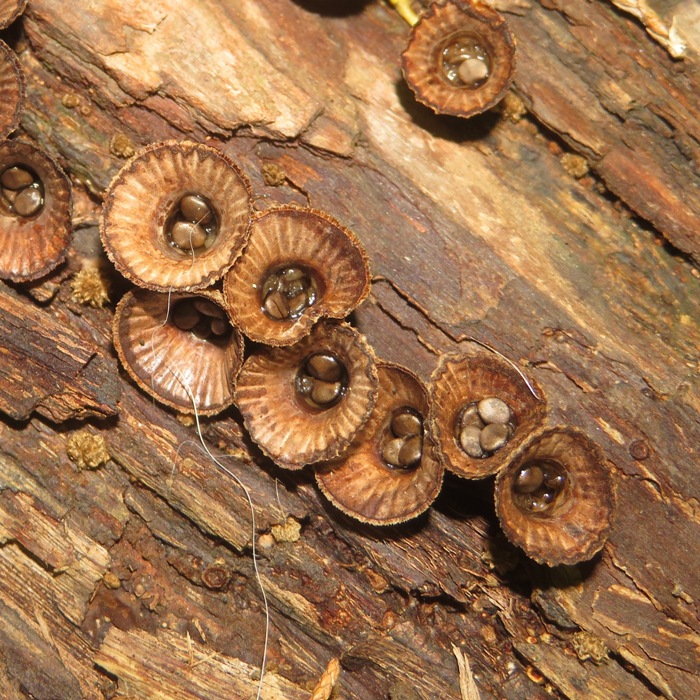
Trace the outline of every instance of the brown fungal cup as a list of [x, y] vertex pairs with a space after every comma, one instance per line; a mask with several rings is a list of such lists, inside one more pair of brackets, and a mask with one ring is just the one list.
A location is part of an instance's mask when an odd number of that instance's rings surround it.
[[581, 432], [568, 428], [560, 427], [547, 430], [535, 436], [522, 447], [496, 479], [496, 509], [502, 528], [510, 541], [523, 549], [527, 555], [538, 562], [550, 565], [572, 564], [589, 559], [602, 548], [611, 530], [616, 505], [615, 486], [611, 471], [597, 445]]
[[447, 469], [464, 478], [476, 479], [495, 474], [509, 461], [512, 455], [527, 438], [540, 427], [546, 416], [547, 408], [541, 389], [534, 380], [528, 380], [540, 398], [535, 397], [518, 371], [509, 362], [495, 354], [482, 349], [474, 349], [464, 354], [450, 354], [443, 356], [431, 378], [430, 386], [431, 406], [430, 427], [440, 455]]
[[213, 292], [167, 294], [138, 289], [126, 294], [117, 306], [113, 329], [114, 344], [123, 365], [137, 384], [158, 401], [182, 413], [194, 413], [193, 398], [196, 403], [198, 413], [204, 415], [215, 414], [232, 404], [235, 383], [243, 360], [243, 338], [231, 324], [225, 311], [220, 294]]
[[0, 104], [2, 108], [0, 112], [0, 138], [5, 138], [17, 127], [23, 110], [25, 99], [25, 81], [23, 72], [17, 56], [4, 42], [0, 40]]
[[225, 277], [224, 293], [232, 318], [245, 335], [256, 341], [271, 345], [289, 345], [307, 334], [319, 317], [344, 318], [369, 294], [370, 280], [367, 256], [354, 234], [334, 219], [321, 211], [294, 206], [280, 206], [258, 213], [253, 218], [249, 242], [244, 252]]
[[321, 320], [310, 333], [294, 345], [287, 347], [263, 347], [247, 359], [239, 376], [236, 392], [236, 402], [251, 437], [269, 457], [285, 469], [300, 469], [306, 464], [336, 457], [343, 452], [370, 415], [377, 395], [377, 373], [373, 351], [363, 336], [347, 324]]
[[429, 410], [429, 400], [426, 388], [412, 372], [398, 365], [380, 361], [377, 365], [379, 380], [379, 391], [374, 409], [368, 421], [355, 437], [347, 452], [337, 459], [316, 466], [316, 480], [322, 492], [334, 505], [347, 514], [363, 522], [379, 525], [396, 524], [414, 518], [426, 510], [438, 495], [443, 480], [443, 467], [433, 454], [433, 445], [426, 423]]
[[70, 181], [49, 155], [28, 143], [13, 140], [0, 142], [0, 278], [21, 282], [38, 279], [57, 267], [65, 258], [71, 238], [72, 227], [71, 223], [72, 201]]
[[4, 29], [14, 22], [25, 10], [28, 0], [0, 0], [0, 30]]
[[505, 95], [512, 81], [515, 65], [515, 41], [501, 15], [486, 4], [469, 0], [439, 0], [433, 2], [413, 28], [402, 59], [404, 77], [419, 101], [439, 113], [468, 117], [486, 110], [498, 103]]
[[244, 175], [230, 158], [216, 149], [190, 142], [167, 141], [150, 145], [129, 160], [112, 181], [105, 196], [101, 225], [102, 240], [108, 255], [120, 272], [137, 285], [159, 291], [179, 290], [194, 291], [211, 285], [227, 271], [243, 249], [248, 236], [251, 200], [250, 186]]

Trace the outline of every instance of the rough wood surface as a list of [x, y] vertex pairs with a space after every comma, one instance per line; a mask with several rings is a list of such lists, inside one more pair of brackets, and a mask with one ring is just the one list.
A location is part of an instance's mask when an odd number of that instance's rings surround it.
[[0, 297], [0, 311], [3, 321], [0, 331], [0, 411], [17, 420], [25, 420], [35, 411], [51, 420], [62, 422], [71, 418], [106, 417], [117, 415], [116, 405], [120, 390], [116, 377], [114, 360], [103, 351], [82, 339], [41, 310], [25, 303], [6, 286], [2, 285]]
[[[700, 58], [692, 49], [684, 62], [674, 62], [635, 21], [603, 2], [544, 1], [508, 17], [520, 49], [514, 93], [505, 110], [468, 121], [437, 117], [416, 103], [401, 79], [398, 59], [408, 29], [388, 6], [374, 2], [329, 3], [286, 0], [161, 0], [141, 2], [33, 0], [10, 36], [27, 76], [28, 104], [21, 131], [59, 159], [76, 184], [75, 241], [66, 266], [42, 284], [0, 289], [0, 409], [7, 417], [0, 425], [0, 691], [5, 698], [254, 697], [264, 641], [263, 603], [252, 564], [250, 510], [240, 486], [203, 454], [193, 427], [152, 403], [118, 370], [109, 336], [112, 308], [127, 285], [112, 273], [112, 303], [105, 309], [84, 308], [71, 297], [70, 275], [100, 260], [96, 225], [100, 194], [135, 147], [166, 138], [193, 138], [219, 147], [238, 161], [252, 180], [261, 208], [269, 201], [311, 202], [355, 230], [370, 255], [374, 277], [371, 296], [352, 318], [383, 358], [410, 366], [427, 379], [440, 354], [478, 337], [522, 364], [547, 391], [553, 423], [568, 422], [591, 434], [618, 469], [620, 509], [617, 524], [603, 553], [587, 565], [549, 569], [532, 564], [502, 539], [493, 512], [492, 484], [448, 479], [437, 506], [415, 524], [389, 529], [362, 528], [332, 510], [317, 492], [309, 473], [287, 474], [271, 466], [247, 440], [235, 410], [203, 424], [206, 444], [246, 485], [254, 505], [260, 573], [272, 613], [265, 698], [309, 696], [331, 657], [342, 660], [336, 697], [365, 699], [461, 698], [453, 643], [467, 654], [481, 698], [697, 698], [700, 694], [698, 445], [700, 441], [700, 319], [697, 172]], [[80, 469], [67, 457], [67, 442], [79, 430], [104, 439], [112, 459], [98, 470]], [[586, 157], [591, 172], [574, 177], [566, 150]]]

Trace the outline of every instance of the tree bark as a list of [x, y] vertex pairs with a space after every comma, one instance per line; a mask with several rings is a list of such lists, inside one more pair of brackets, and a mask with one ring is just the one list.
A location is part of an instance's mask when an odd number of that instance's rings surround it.
[[[467, 121], [436, 116], [416, 102], [400, 76], [400, 54], [409, 30], [389, 6], [376, 2], [328, 3], [286, 0], [159, 0], [143, 2], [33, 0], [10, 36], [27, 76], [27, 107], [18, 136], [36, 141], [63, 164], [75, 186], [75, 239], [65, 266], [41, 283], [0, 287], [0, 688], [6, 698], [249, 698], [256, 694], [265, 642], [265, 598], [271, 611], [263, 698], [307, 698], [332, 657], [342, 661], [337, 698], [461, 698], [454, 644], [467, 654], [481, 699], [616, 698], [690, 700], [700, 696], [698, 445], [700, 441], [699, 320], [700, 204], [697, 197], [700, 82], [695, 46], [684, 61], [673, 61], [636, 21], [605, 2], [544, 1], [506, 16], [518, 42], [518, 71], [506, 107]], [[231, 473], [219, 469], [201, 447], [194, 425], [153, 403], [119, 370], [111, 341], [112, 308], [127, 286], [101, 254], [97, 227], [101, 194], [129, 155], [142, 145], [169, 138], [192, 139], [218, 147], [236, 160], [252, 181], [260, 208], [271, 202], [309, 203], [341, 220], [357, 234], [369, 254], [373, 275], [371, 296], [352, 318], [382, 358], [410, 366], [427, 381], [441, 354], [477, 340], [491, 345], [536, 377], [550, 400], [550, 423], [578, 426], [599, 443], [618, 474], [619, 514], [610, 541], [594, 561], [574, 567], [538, 567], [504, 540], [493, 511], [493, 483], [448, 478], [435, 506], [414, 524], [378, 529], [354, 524], [323, 501], [308, 470], [290, 474], [276, 468], [249, 442], [235, 409], [201, 423], [207, 448]], [[84, 307], [72, 296], [71, 275], [89, 264], [99, 264], [113, 284], [108, 308]], [[78, 432], [101, 439], [110, 456], [95, 469], [80, 468], [67, 451]], [[265, 597], [260, 592], [251, 551], [254, 538]], [[588, 171], [573, 174], [571, 154], [584, 157]]]

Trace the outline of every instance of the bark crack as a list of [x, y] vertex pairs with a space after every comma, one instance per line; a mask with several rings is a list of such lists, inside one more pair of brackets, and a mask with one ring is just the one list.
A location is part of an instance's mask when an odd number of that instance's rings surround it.
[[[384, 283], [413, 310], [426, 320], [428, 324], [444, 336], [446, 341], [451, 341], [457, 343], [465, 341], [473, 341], [480, 342], [474, 338], [466, 334], [457, 335], [448, 330], [432, 317], [429, 311], [391, 279], [385, 276], [380, 275], [373, 278], [372, 283]], [[379, 306], [399, 324], [404, 329], [414, 333], [418, 336], [418, 332], [414, 328], [397, 318], [391, 312], [387, 311], [382, 307], [380, 302], [377, 302]], [[429, 344], [425, 344], [426, 348], [432, 352], [439, 355], [441, 353]]]

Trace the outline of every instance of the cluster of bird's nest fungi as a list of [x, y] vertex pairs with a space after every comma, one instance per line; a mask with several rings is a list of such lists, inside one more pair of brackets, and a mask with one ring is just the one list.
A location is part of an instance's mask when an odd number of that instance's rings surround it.
[[[114, 346], [125, 369], [143, 390], [177, 412], [213, 415], [235, 404], [253, 441], [280, 467], [296, 470], [311, 464], [321, 491], [340, 510], [368, 524], [385, 525], [401, 523], [426, 511], [440, 493], [445, 469], [469, 480], [495, 475], [495, 507], [506, 536], [535, 560], [549, 564], [572, 563], [589, 558], [603, 547], [611, 526], [616, 495], [610, 469], [598, 446], [577, 429], [547, 426], [547, 404], [542, 388], [497, 353], [480, 348], [442, 356], [427, 386], [410, 369], [377, 358], [367, 339], [344, 319], [370, 294], [369, 260], [357, 236], [327, 213], [307, 207], [279, 205], [257, 212], [248, 178], [223, 151], [198, 143], [169, 141], [150, 145], [134, 155], [116, 175], [105, 194], [100, 229], [104, 249], [118, 271], [136, 286], [117, 303], [113, 329]], [[433, 3], [414, 30], [403, 62], [407, 80], [421, 84], [423, 101], [441, 100], [445, 111], [458, 113], [457, 103], [465, 91], [482, 106], [501, 96], [508, 85], [493, 86], [505, 60], [511, 73], [514, 44], [497, 13], [481, 5], [451, 0]], [[18, 282], [39, 279], [61, 263], [70, 241], [71, 193], [68, 179], [50, 157], [26, 142], [0, 141], [0, 277]], [[12, 114], [3, 112], [2, 139], [16, 127], [23, 95], [22, 71], [9, 48], [0, 43], [3, 63], [0, 90], [16, 97]], [[439, 72], [421, 76], [422, 65], [438, 62]]]

